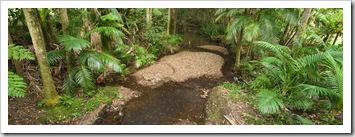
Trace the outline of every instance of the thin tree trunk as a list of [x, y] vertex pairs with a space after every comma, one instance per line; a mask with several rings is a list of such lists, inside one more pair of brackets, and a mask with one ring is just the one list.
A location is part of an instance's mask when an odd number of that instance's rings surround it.
[[290, 27], [290, 23], [287, 23], [286, 29], [285, 30], [279, 42], [280, 45], [284, 45], [286, 43], [284, 42], [286, 38], [287, 33], [288, 34]]
[[327, 34], [325, 38], [323, 39], [324, 43], [328, 43], [327, 42], [329, 38], [330, 34]]
[[[67, 10], [66, 8], [60, 8], [59, 10], [59, 14], [60, 22], [62, 26], [62, 29], [63, 35], [69, 35], [68, 29], [69, 23], [68, 17]], [[66, 55], [67, 70], [68, 76], [70, 72], [74, 66], [74, 62], [72, 58], [74, 56], [73, 52], [69, 51], [71, 52], [67, 52]]]
[[146, 11], [146, 20], [147, 30], [150, 30], [152, 26], [152, 8], [147, 8]]
[[171, 10], [172, 9], [168, 8], [168, 15], [167, 28], [167, 35], [171, 34], [170, 33], [170, 28], [171, 14]]
[[336, 35], [332, 45], [336, 45], [335, 44], [338, 38], [340, 33], [338, 32]]
[[243, 28], [240, 30], [239, 37], [238, 39], [236, 35], [234, 36], [234, 40], [236, 44], [236, 53], [235, 68], [236, 72], [239, 70], [240, 66], [240, 61], [242, 46], [243, 45], [242, 41], [244, 30], [244, 28]]
[[302, 39], [301, 35], [302, 35], [305, 28], [307, 28], [308, 20], [311, 14], [312, 10], [312, 8], [305, 8], [303, 12], [301, 17], [300, 24], [296, 32], [295, 37], [292, 38], [290, 43], [291, 45], [290, 44], [290, 49], [293, 50], [295, 42], [296, 41], [300, 40], [301, 39]]
[[47, 52], [45, 48], [45, 43], [43, 37], [43, 33], [38, 17], [32, 15], [36, 15], [37, 9], [32, 9], [24, 8], [23, 10], [28, 28], [30, 33], [33, 44], [35, 51], [36, 56], [39, 66], [42, 79], [43, 86], [44, 92], [44, 98], [42, 101], [46, 106], [57, 105], [59, 101], [59, 97], [56, 89], [54, 83], [47, 58], [46, 59]]
[[[92, 49], [98, 51], [102, 51], [102, 39], [100, 34], [96, 32], [95, 32], [91, 34], [90, 39], [92, 47]], [[97, 8], [91, 8], [90, 11], [95, 14], [95, 17], [98, 18], [100, 17], [100, 14]], [[90, 29], [90, 30], [95, 28], [98, 27], [93, 24], [91, 24]]]
[[173, 25], [173, 34], [176, 34], [177, 18], [176, 9], [172, 9]]
[[[81, 29], [80, 36], [82, 38], [84, 38], [85, 33], [88, 31], [88, 25], [89, 27], [88, 22], [87, 14], [85, 14], [82, 19], [83, 23], [83, 25]], [[86, 13], [87, 11], [86, 7], [85, 9], [84, 7], [82, 10], [83, 13]]]
[[[24, 76], [23, 73], [22, 64], [21, 66], [20, 60], [13, 59], [12, 62], [13, 62], [15, 66], [16, 74], [22, 77]], [[10, 33], [8, 31], [8, 44], [14, 44]], [[25, 81], [27, 82], [26, 78]]]

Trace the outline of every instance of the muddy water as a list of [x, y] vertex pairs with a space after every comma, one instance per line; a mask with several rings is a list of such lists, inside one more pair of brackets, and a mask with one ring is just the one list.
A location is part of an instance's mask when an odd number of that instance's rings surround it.
[[[233, 74], [231, 71], [233, 61], [230, 56], [226, 56], [218, 52], [197, 48], [194, 46], [187, 46], [183, 50], [198, 52], [209, 52], [217, 54], [221, 56], [225, 59], [225, 63], [222, 68], [223, 76], [222, 78], [209, 78], [205, 77], [190, 79], [182, 83], [168, 82], [154, 89], [138, 85], [132, 77], [129, 78], [123, 85], [123, 86], [142, 92], [142, 95], [129, 101], [123, 110], [123, 116], [117, 117], [120, 114], [114, 113], [106, 113], [101, 123], [98, 124], [109, 125], [162, 125], [185, 124], [204, 124], [205, 111], [204, 110], [206, 99], [201, 98], [202, 90], [210, 89], [225, 81], [232, 80]], [[196, 38], [200, 40], [202, 38]], [[208, 42], [203, 44], [209, 44]]]

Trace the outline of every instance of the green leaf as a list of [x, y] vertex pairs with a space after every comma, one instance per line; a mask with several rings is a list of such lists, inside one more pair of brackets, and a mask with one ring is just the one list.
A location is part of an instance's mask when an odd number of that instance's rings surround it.
[[308, 119], [298, 115], [296, 115], [297, 120], [299, 121], [304, 125], [315, 125], [312, 121]]
[[26, 92], [27, 86], [27, 85], [23, 80], [23, 78], [10, 71], [8, 71], [8, 96], [13, 97], [24, 97], [26, 95], [27, 91]]
[[27, 49], [20, 45], [10, 44], [8, 46], [8, 59], [22, 60], [24, 59], [35, 60], [34, 54]]
[[268, 114], [272, 114], [277, 113], [284, 109], [284, 105], [281, 99], [279, 98], [278, 98], [277, 94], [273, 91], [263, 89], [257, 96], [258, 97], [257, 106], [261, 113]]
[[50, 65], [53, 65], [62, 60], [65, 59], [66, 55], [66, 51], [64, 50], [54, 50], [47, 52], [47, 58]]
[[99, 52], [93, 51], [83, 51], [78, 57], [81, 63], [87, 65], [90, 70], [93, 71], [103, 72], [104, 71], [104, 67], [105, 67]]
[[91, 72], [85, 67], [84, 66], [80, 66], [79, 68], [78, 66], [78, 70], [74, 77], [75, 81], [82, 87], [86, 89], [93, 89], [94, 87], [93, 76]]
[[65, 50], [69, 52], [74, 51], [80, 51], [90, 47], [90, 42], [86, 40], [67, 35], [59, 35], [57, 38], [59, 42], [65, 46]]
[[122, 72], [124, 67], [125, 67], [125, 65], [120, 63], [120, 60], [109, 54], [105, 52], [101, 52], [100, 55], [103, 63], [108, 67], [112, 69], [117, 72]]

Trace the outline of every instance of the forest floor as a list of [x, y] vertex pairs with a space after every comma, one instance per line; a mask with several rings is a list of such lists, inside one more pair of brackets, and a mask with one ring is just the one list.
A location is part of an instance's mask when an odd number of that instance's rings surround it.
[[[160, 110], [163, 112], [153, 112], [151, 115], [164, 113], [163, 111], [172, 111], [167, 113], [185, 113], [180, 111], [186, 111], [186, 113], [180, 116], [181, 119], [167, 124], [205, 124], [201, 121], [203, 116], [206, 99], [205, 99], [212, 90], [211, 89], [222, 82], [230, 80], [233, 73], [228, 65], [225, 69], [225, 59], [229, 54], [227, 49], [221, 46], [215, 45], [204, 38], [191, 32], [189, 32], [184, 34], [185, 38], [184, 46], [181, 51], [175, 54], [162, 57], [152, 65], [137, 71], [131, 75], [134, 79], [134, 82], [143, 87], [154, 88], [161, 87], [167, 91], [163, 93], [159, 92], [144, 96], [142, 97], [149, 101], [150, 96], [154, 101], [142, 103], [144, 104], [157, 102], [161, 103], [165, 101], [166, 105], [170, 103], [175, 108], [161, 108], [155, 110]], [[10, 125], [29, 125], [52, 124], [61, 124], [54, 121], [48, 123], [40, 122], [38, 119], [43, 116], [45, 112], [41, 109], [36, 109], [36, 103], [40, 100], [42, 95], [37, 93], [32, 92], [23, 98], [9, 98], [8, 113]], [[241, 100], [236, 103], [231, 104], [230, 100], [227, 104], [220, 104], [218, 105], [237, 106], [235, 107], [231, 107], [224, 111], [226, 116], [236, 120], [240, 124], [246, 124], [245, 120], [241, 119], [241, 115], [255, 110], [245, 101]], [[218, 124], [230, 124], [230, 121], [228, 122], [222, 117], [223, 122]], [[192, 117], [198, 117], [200, 122], [191, 121], [190, 119], [197, 119]], [[228, 97], [224, 96], [223, 101], [228, 100]], [[210, 120], [208, 124], [217, 124]], [[152, 109], [158, 106], [151, 105]], [[173, 102], [170, 100], [178, 100]], [[141, 110], [145, 108], [137, 108]], [[81, 123], [77, 121], [73, 123]], [[233, 61], [228, 63], [230, 64], [234, 62]], [[162, 90], [158, 88], [157, 91]], [[161, 95], [163, 94], [170, 94], [168, 95]], [[190, 110], [192, 109], [199, 109], [197, 110]], [[234, 114], [234, 117], [230, 114]], [[143, 90], [148, 90], [144, 88]]]

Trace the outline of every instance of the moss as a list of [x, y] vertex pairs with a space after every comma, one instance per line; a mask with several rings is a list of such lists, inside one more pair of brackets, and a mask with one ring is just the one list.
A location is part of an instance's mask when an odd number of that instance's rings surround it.
[[117, 93], [118, 88], [116, 87], [101, 87], [103, 88], [99, 88], [97, 93], [89, 100], [85, 106], [86, 110], [89, 111], [93, 110], [101, 103], [105, 103], [103, 104], [109, 105], [116, 96], [117, 96], [118, 92]]
[[84, 112], [84, 110], [82, 108], [83, 105], [82, 105], [85, 100], [85, 98], [75, 98], [71, 104], [72, 105], [67, 105], [57, 106], [49, 108], [46, 108], [46, 114], [38, 119], [42, 122], [49, 121], [62, 121], [66, 120], [70, 118], [75, 118], [83, 114]]

